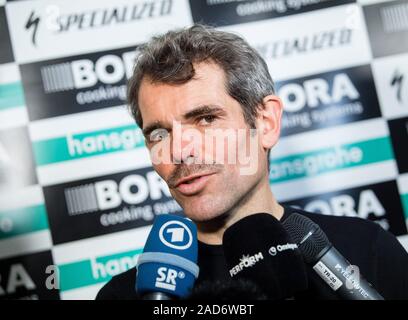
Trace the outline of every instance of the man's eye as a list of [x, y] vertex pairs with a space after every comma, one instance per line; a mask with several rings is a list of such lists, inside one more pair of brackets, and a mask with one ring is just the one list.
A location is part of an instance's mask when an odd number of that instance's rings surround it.
[[212, 115], [208, 115], [201, 117], [199, 120], [199, 124], [202, 125], [207, 125], [215, 121], [216, 120], [216, 116]]
[[167, 137], [169, 133], [168, 132], [166, 129], [155, 129], [155, 130], [151, 132], [149, 136], [149, 140], [150, 142], [154, 142], [161, 141]]

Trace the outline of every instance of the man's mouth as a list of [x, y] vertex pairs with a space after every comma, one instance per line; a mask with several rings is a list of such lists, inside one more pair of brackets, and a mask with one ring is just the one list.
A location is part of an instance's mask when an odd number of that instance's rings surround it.
[[201, 191], [205, 186], [207, 182], [214, 173], [209, 173], [205, 174], [197, 174], [186, 177], [181, 179], [176, 183], [175, 187], [178, 191], [184, 195], [189, 196], [193, 195]]

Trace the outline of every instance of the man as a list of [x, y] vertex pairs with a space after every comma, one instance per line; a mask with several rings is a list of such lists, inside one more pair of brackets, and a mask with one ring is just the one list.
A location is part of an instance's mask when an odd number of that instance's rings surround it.
[[[142, 48], [129, 85], [129, 102], [133, 116], [145, 135], [147, 147], [151, 154], [154, 169], [167, 183], [172, 195], [182, 207], [186, 216], [195, 222], [198, 230], [200, 275], [197, 284], [207, 280], [226, 280], [230, 277], [223, 257], [222, 242], [223, 233], [228, 227], [248, 215], [265, 212], [282, 221], [293, 212], [293, 208], [281, 206], [274, 197], [269, 184], [268, 166], [269, 152], [278, 141], [282, 111], [282, 102], [275, 94], [274, 85], [265, 63], [258, 53], [241, 38], [236, 35], [204, 26], [196, 25], [191, 28], [175, 31], [154, 38]], [[352, 263], [359, 266], [361, 274], [387, 299], [408, 299], [408, 255], [395, 238], [376, 224], [361, 219], [325, 216], [296, 210], [320, 225], [336, 248]], [[97, 299], [131, 299], [139, 297], [135, 291], [136, 270], [132, 269], [114, 278], [98, 292]], [[335, 294], [311, 272], [308, 291], [301, 296], [312, 299], [336, 299]], [[225, 138], [221, 144], [213, 142], [221, 136]]]

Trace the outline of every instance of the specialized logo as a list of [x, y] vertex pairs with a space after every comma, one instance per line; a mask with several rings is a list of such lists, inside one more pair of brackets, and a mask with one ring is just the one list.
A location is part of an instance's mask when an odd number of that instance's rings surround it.
[[159, 233], [159, 237], [161, 242], [168, 247], [175, 249], [182, 250], [188, 249], [192, 244], [193, 237], [191, 232], [187, 225], [180, 221], [173, 220], [175, 221], [168, 221], [160, 228]]
[[237, 275], [239, 273], [245, 268], [249, 268], [253, 266], [258, 262], [264, 259], [262, 252], [260, 252], [251, 256], [247, 255], [243, 255], [238, 265], [234, 266], [229, 272], [232, 277]]
[[27, 31], [31, 29], [32, 35], [32, 36], [31, 40], [34, 46], [37, 46], [36, 40], [38, 28], [40, 21], [40, 17], [36, 15], [35, 11], [32, 11], [25, 25], [25, 28]]
[[402, 98], [402, 94], [401, 96], [403, 86], [404, 84], [404, 76], [398, 69], [396, 70], [395, 70], [394, 74], [390, 82], [390, 84], [395, 90], [396, 97], [398, 102], [402, 104], [403, 103]]
[[300, 36], [294, 36], [291, 38], [286, 38], [254, 45], [255, 49], [259, 52], [264, 59], [268, 61], [272, 61], [277, 59], [294, 57], [300, 55], [310, 54], [314, 52], [324, 50], [342, 47], [351, 45], [355, 31], [349, 28], [343, 27], [332, 30], [318, 31], [314, 33]]
[[157, 288], [161, 288], [169, 290], [174, 291], [176, 290], [177, 280], [177, 278], [182, 279], [186, 278], [185, 277], [185, 273], [181, 271], [179, 272], [173, 269], [164, 267], [159, 267], [157, 273], [158, 275], [156, 279], [155, 285]]
[[124, 24], [147, 19], [151, 19], [169, 15], [172, 13], [173, 4], [173, 0], [159, 0], [157, 1], [140, 2], [133, 4], [128, 4], [120, 6], [114, 6], [110, 8], [96, 8], [93, 10], [88, 10], [81, 12], [72, 12], [67, 14], [60, 12], [60, 7], [51, 5], [47, 6], [41, 16], [34, 11], [29, 14], [24, 25], [24, 29], [28, 32], [32, 32], [31, 41], [34, 46], [37, 47], [37, 38], [40, 21], [44, 18], [47, 29], [51, 30], [56, 34], [61, 34], [73, 31], [83, 31], [95, 28], [106, 27], [111, 27], [115, 25]]
[[[401, 54], [399, 55], [394, 55], [385, 59], [375, 59], [372, 65], [375, 82], [376, 83], [377, 93], [382, 111], [382, 117], [391, 120], [408, 116], [408, 83], [407, 79], [408, 75], [408, 60], [406, 54]], [[407, 39], [408, 37], [408, 30], [407, 32]]]

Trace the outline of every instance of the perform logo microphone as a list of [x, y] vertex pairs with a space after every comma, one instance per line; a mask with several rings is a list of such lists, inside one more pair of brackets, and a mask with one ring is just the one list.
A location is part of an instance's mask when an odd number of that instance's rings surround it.
[[368, 283], [356, 269], [335, 249], [319, 226], [308, 218], [299, 214], [293, 213], [282, 223], [292, 238], [297, 244], [306, 262], [313, 266], [314, 271], [319, 275], [330, 288], [336, 292], [340, 298], [348, 300], [384, 300], [382, 296]]
[[136, 291], [146, 300], [170, 300], [180, 298], [184, 298], [188, 296], [199, 273], [199, 268], [197, 264], [197, 256], [198, 252], [197, 241], [197, 232], [195, 224], [188, 219], [181, 217], [170, 214], [157, 216], [151, 230], [145, 245], [143, 252], [139, 257], [137, 265], [137, 270]]
[[266, 294], [268, 299], [281, 299], [292, 298], [297, 294], [307, 289], [307, 282], [306, 267], [296, 244], [294, 244], [280, 222], [271, 215], [266, 213], [260, 213], [245, 217], [234, 224], [225, 231], [223, 238], [223, 247], [226, 260], [230, 275], [234, 279], [242, 279], [251, 281], [255, 284]]

